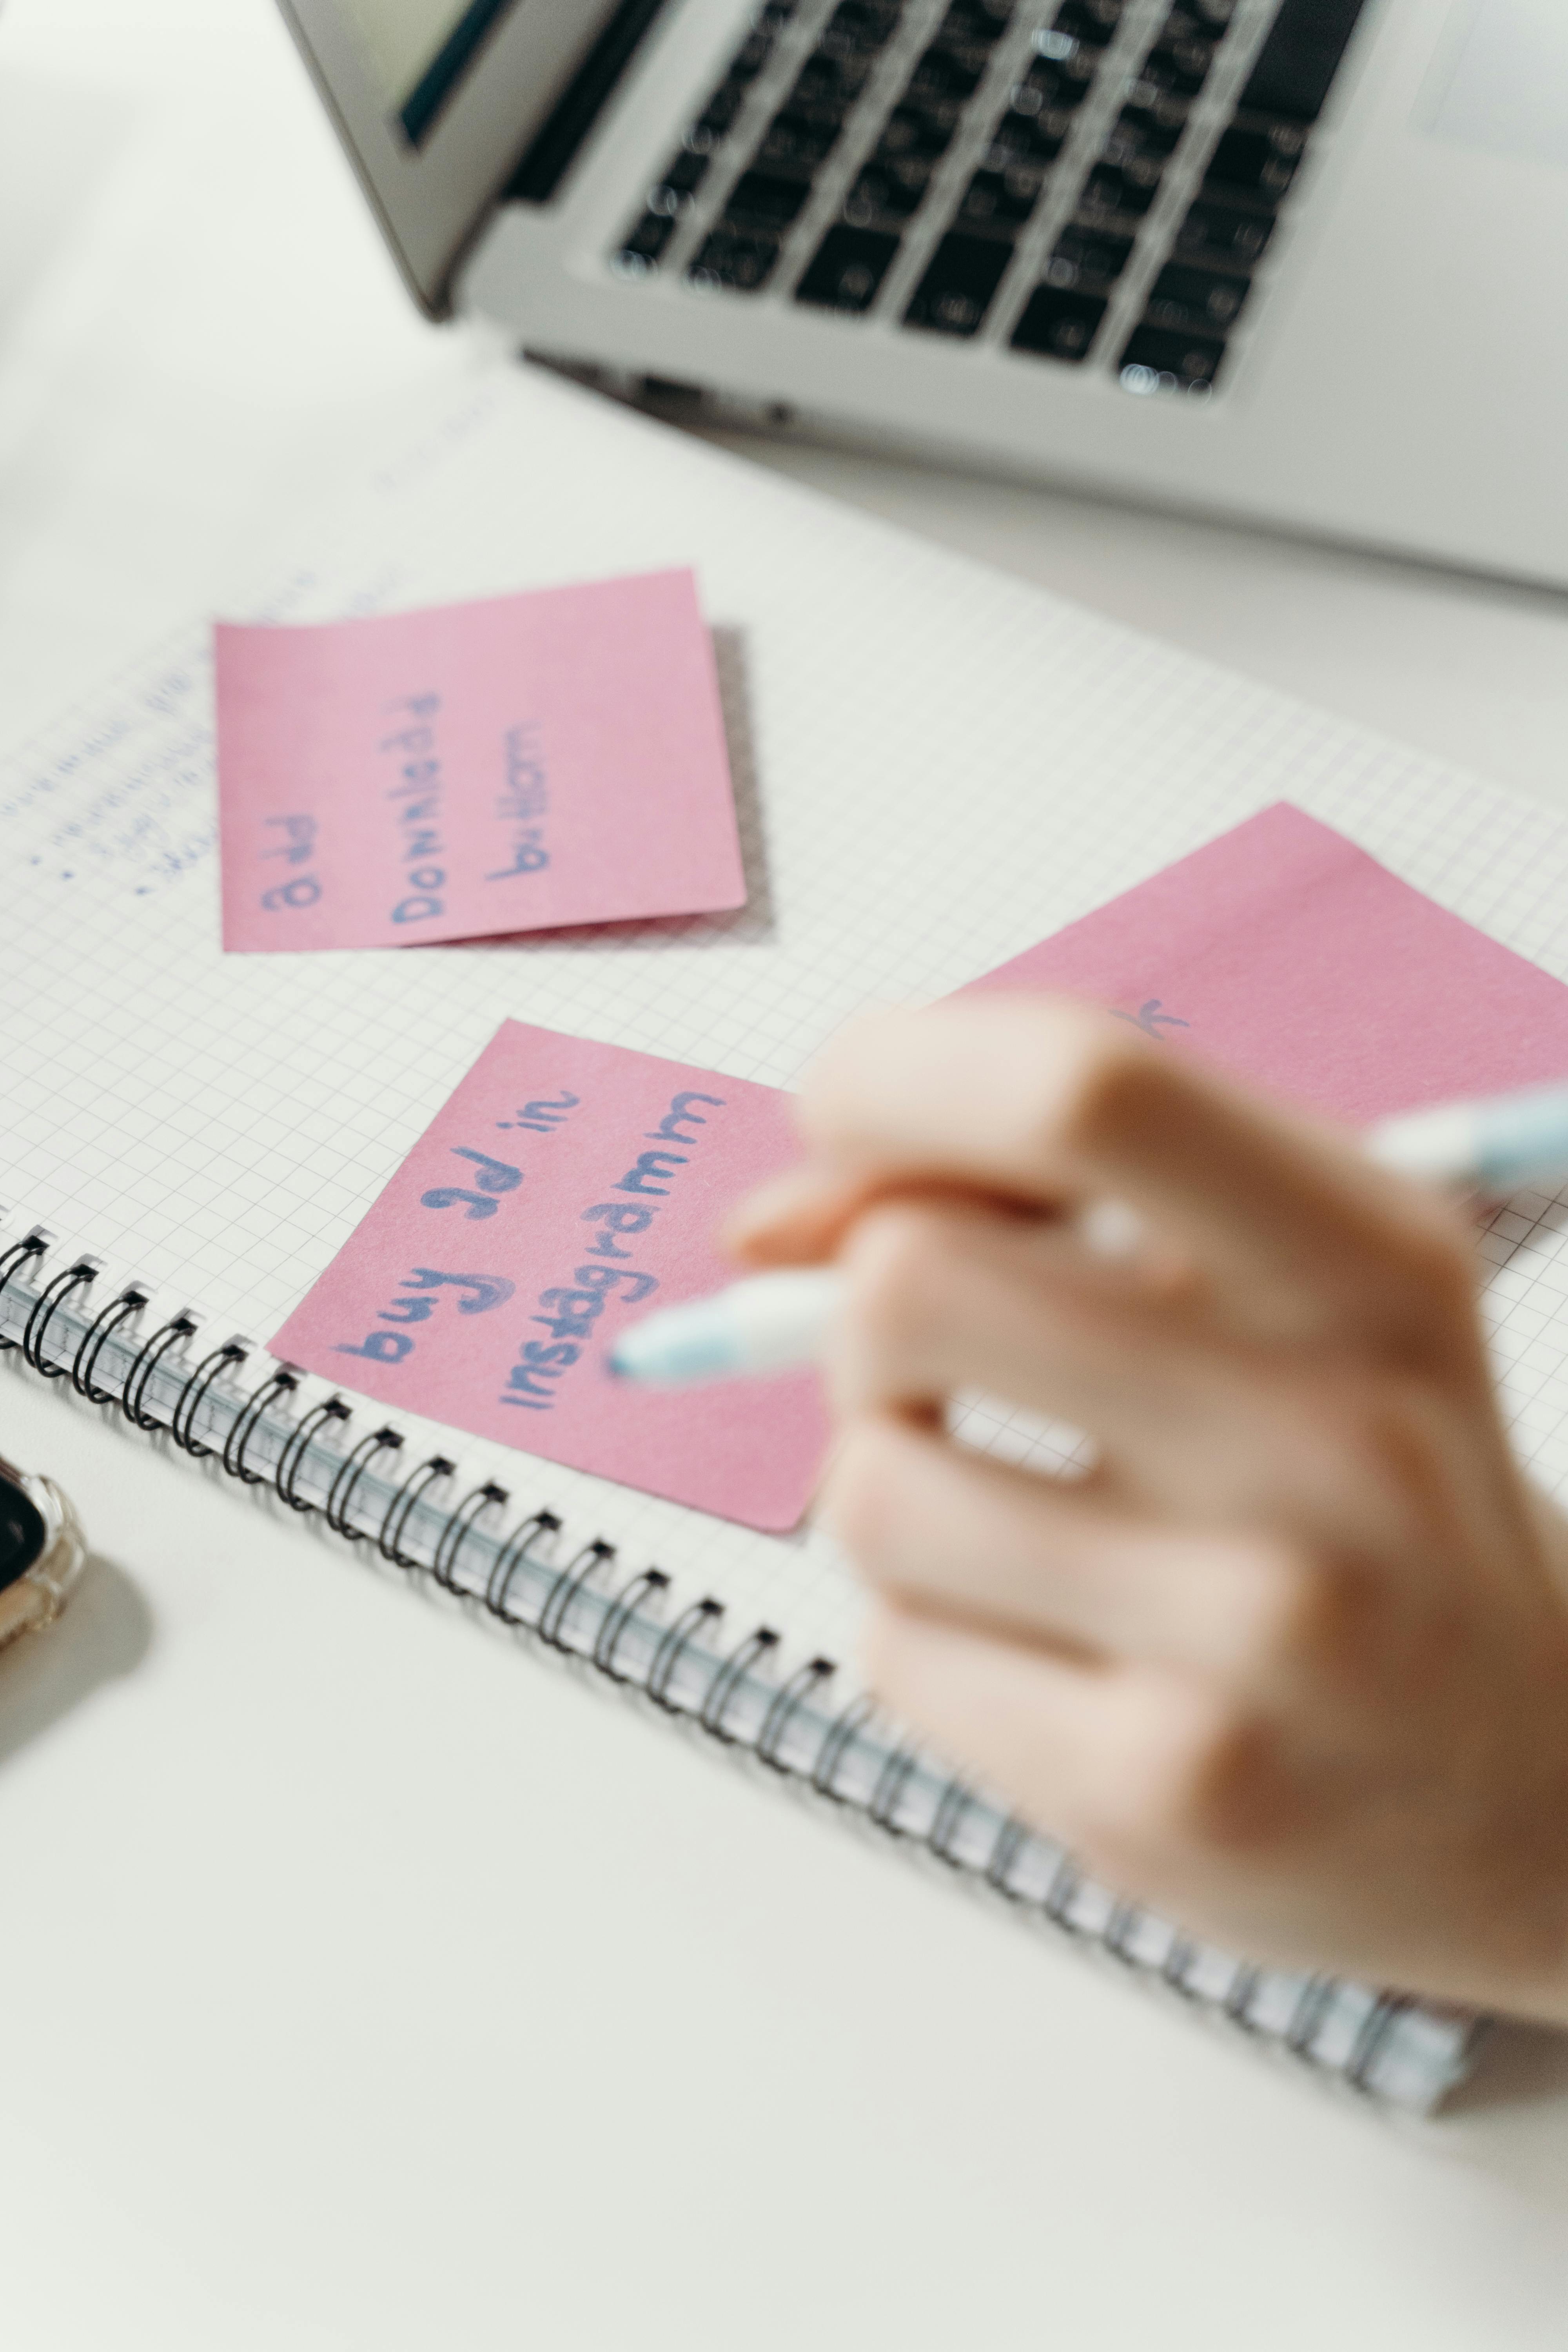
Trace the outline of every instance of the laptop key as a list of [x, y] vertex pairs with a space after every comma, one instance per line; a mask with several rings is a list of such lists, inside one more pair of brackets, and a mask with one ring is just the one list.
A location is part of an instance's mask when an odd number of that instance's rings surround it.
[[868, 58], [877, 54], [887, 43], [899, 20], [899, 6], [875, 5], [875, 0], [841, 0], [821, 37], [818, 48], [828, 55]]
[[927, 103], [916, 105], [901, 103], [892, 110], [885, 124], [873, 160], [879, 164], [917, 155], [933, 163], [951, 143], [962, 110], [950, 103]]
[[1241, 100], [1241, 106], [1308, 124], [1317, 121], [1343, 54], [1362, 11], [1363, 0], [1283, 0], [1256, 61]]
[[1020, 116], [1011, 109], [998, 121], [983, 159], [986, 168], [998, 171], [1023, 165], [1047, 166], [1058, 157], [1070, 127], [1070, 120], [1056, 114], [1044, 114], [1037, 117]]
[[647, 207], [650, 213], [675, 217], [689, 207], [693, 195], [710, 166], [710, 156], [682, 151], [670, 160], [659, 182], [649, 192]]
[[1151, 290], [1144, 316], [1146, 325], [1181, 331], [1224, 332], [1240, 313], [1251, 286], [1249, 278], [1170, 262], [1161, 269]]
[[1015, 165], [1001, 171], [984, 170], [973, 174], [959, 205], [958, 219], [966, 226], [994, 223], [1012, 229], [1026, 221], [1034, 210], [1046, 177], [1042, 171], [1025, 165]]
[[1233, 0], [1176, 0], [1168, 11], [1160, 37], [1163, 41], [1215, 45], [1225, 37], [1234, 12]]
[[1286, 129], [1265, 130], [1233, 126], [1223, 132], [1214, 150], [1204, 180], [1204, 191], [1256, 198], [1272, 208], [1288, 190], [1299, 166], [1302, 141], [1300, 132]]
[[847, 116], [862, 91], [869, 68], [864, 58], [836, 56], [818, 47], [807, 59], [796, 79], [790, 100], [792, 105], [831, 111], [840, 120]]
[[1141, 215], [1149, 211], [1162, 175], [1157, 163], [1142, 161], [1118, 166], [1100, 162], [1090, 168], [1080, 193], [1079, 205], [1085, 212]]
[[781, 231], [792, 225], [810, 195], [810, 181], [752, 171], [744, 173], [731, 191], [725, 205], [723, 226]]
[[1201, 198], [1192, 205], [1176, 234], [1174, 251], [1184, 258], [1210, 260], [1248, 267], [1262, 255], [1276, 224], [1271, 215], [1238, 209], [1221, 202]]
[[1186, 121], [1190, 110], [1187, 100], [1161, 87], [1155, 80], [1145, 79], [1141, 71], [1126, 84], [1123, 121], [1130, 116], [1152, 130], [1172, 130], [1178, 137]]
[[779, 250], [778, 237], [761, 234], [738, 234], [722, 227], [709, 236], [688, 271], [689, 281], [699, 289], [755, 290], [765, 283], [776, 263]]
[[[1060, 51], [1042, 53], [1032, 61], [1022, 81], [1010, 92], [1012, 104], [1022, 107], [1026, 102], [1025, 93], [1036, 93], [1035, 111], [1043, 107], [1069, 111], [1082, 104], [1089, 94], [1100, 60], [1097, 53], [1070, 41]], [[1054, 36], [1037, 36], [1037, 41], [1058, 38]]]
[[1011, 347], [1016, 351], [1078, 363], [1087, 356], [1107, 308], [1106, 298], [1043, 284], [1034, 290], [1012, 333]]
[[1082, 284], [1109, 285], [1119, 277], [1133, 249], [1133, 236], [1073, 222], [1063, 229], [1046, 267], [1046, 284], [1058, 289]]
[[934, 43], [920, 59], [909, 82], [906, 95], [910, 100], [967, 99], [978, 86], [989, 62], [989, 51], [978, 46], [967, 44], [952, 47]]
[[649, 209], [624, 240], [616, 258], [626, 275], [644, 275], [655, 267], [674, 232], [676, 222], [674, 213], [661, 214]]
[[717, 143], [730, 129], [744, 103], [747, 93], [747, 84], [726, 81], [713, 92], [695, 127], [698, 134], [707, 136], [712, 143]]
[[994, 44], [1007, 28], [1015, 14], [1014, 0], [952, 0], [939, 29], [939, 37]]
[[1031, 112], [1011, 105], [996, 122], [984, 159], [988, 169], [1004, 170], [1012, 164], [1047, 165], [1058, 158], [1072, 124], [1070, 117], [1055, 111]]
[[843, 127], [838, 121], [816, 118], [786, 109], [774, 117], [764, 134], [756, 154], [759, 163], [792, 166], [809, 172], [823, 162], [837, 143]]
[[1120, 382], [1127, 391], [1146, 394], [1164, 391], [1206, 394], [1215, 381], [1224, 358], [1225, 344], [1222, 339], [1159, 329], [1145, 323], [1136, 327], [1120, 356]]
[[884, 217], [905, 221], [918, 210], [929, 185], [932, 166], [923, 158], [907, 157], [885, 163], [874, 163], [861, 171], [843, 205], [844, 219], [852, 226], [865, 227]]
[[1157, 173], [1178, 142], [1185, 125], [1185, 107], [1167, 109], [1166, 119], [1158, 118], [1153, 110], [1125, 106], [1106, 138], [1101, 152], [1103, 161], [1120, 166], [1133, 163], [1151, 162]]
[[1012, 257], [1012, 240], [949, 233], [937, 247], [904, 314], [903, 324], [966, 338], [977, 331]]
[[840, 225], [829, 229], [795, 290], [796, 302], [858, 314], [868, 310], [899, 248], [900, 237], [894, 234]]
[[1053, 28], [1095, 47], [1103, 47], [1109, 44], [1117, 30], [1123, 9], [1123, 0], [1063, 0], [1053, 21]]
[[768, 62], [774, 44], [770, 34], [760, 31], [752, 34], [742, 45], [731, 59], [728, 70], [729, 79], [740, 82], [748, 82], [757, 78]]
[[1172, 97], [1191, 100], [1201, 91], [1213, 62], [1215, 52], [1212, 43], [1184, 39], [1168, 40], [1163, 37], [1151, 49], [1138, 71], [1138, 81]]

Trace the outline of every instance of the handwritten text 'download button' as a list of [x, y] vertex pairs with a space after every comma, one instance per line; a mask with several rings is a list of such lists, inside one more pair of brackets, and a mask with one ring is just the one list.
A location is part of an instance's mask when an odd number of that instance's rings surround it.
[[673, 571], [392, 615], [308, 626], [218, 626], [216, 658], [225, 947], [232, 951], [395, 946], [733, 908], [746, 893], [712, 652], [690, 572]]

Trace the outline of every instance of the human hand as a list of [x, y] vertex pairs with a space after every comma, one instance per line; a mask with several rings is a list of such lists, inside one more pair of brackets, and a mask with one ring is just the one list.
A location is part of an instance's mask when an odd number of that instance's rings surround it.
[[[1503, 1437], [1475, 1311], [1473, 1243], [1455, 1209], [1361, 1157], [1349, 1135], [1249, 1095], [1110, 1018], [1061, 1000], [996, 994], [852, 1024], [815, 1065], [800, 1107], [807, 1160], [742, 1209], [730, 1240], [753, 1265], [840, 1261], [848, 1291], [825, 1363], [841, 1439], [827, 1494], [828, 1519], [875, 1590], [868, 1665], [884, 1701], [1117, 1888], [1258, 1959], [1361, 1973], [1413, 1990], [1568, 2023], [1568, 1525], [1523, 1482]], [[942, 1415], [954, 1391], [977, 1390], [1089, 1432], [1096, 1465], [1070, 1481], [1002, 1464], [952, 1440]], [[1072, 1212], [1110, 1198], [1134, 1210], [1145, 1239], [1129, 1256], [1094, 1255]]]

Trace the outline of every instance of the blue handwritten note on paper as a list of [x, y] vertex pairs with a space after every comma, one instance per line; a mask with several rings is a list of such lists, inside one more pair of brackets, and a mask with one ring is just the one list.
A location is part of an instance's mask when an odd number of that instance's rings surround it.
[[815, 1372], [707, 1391], [700, 1401], [615, 1382], [605, 1365], [616, 1329], [634, 1315], [718, 1289], [734, 1272], [714, 1247], [714, 1226], [748, 1189], [797, 1158], [789, 1097], [780, 1090], [512, 1021], [504, 1024], [332, 1262], [270, 1343], [276, 1355], [390, 1405], [767, 1531], [796, 1524], [816, 1486], [828, 1431]]
[[736, 908], [746, 897], [712, 650], [690, 572], [676, 571], [319, 626], [218, 626], [215, 638], [225, 948], [250, 951], [401, 945]]

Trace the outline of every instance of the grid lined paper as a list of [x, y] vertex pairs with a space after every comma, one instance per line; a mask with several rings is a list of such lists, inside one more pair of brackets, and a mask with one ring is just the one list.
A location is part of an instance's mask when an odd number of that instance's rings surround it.
[[[1288, 798], [1345, 832], [1409, 881], [1558, 975], [1568, 978], [1568, 825], [1410, 752], [808, 495], [552, 379], [506, 371], [340, 515], [322, 556], [240, 617], [315, 619], [692, 563], [717, 635], [751, 898], [741, 913], [466, 946], [226, 959], [221, 953], [205, 631], [172, 645], [0, 770], [0, 827], [14, 887], [0, 957], [5, 993], [4, 1192], [9, 1233], [33, 1223], [155, 1287], [159, 1310], [198, 1309], [207, 1343], [275, 1330], [320, 1274], [502, 1018], [513, 1016], [788, 1087], [819, 1043], [868, 999], [929, 1000], [958, 987], [1275, 799]], [[804, 1650], [853, 1649], [856, 1590], [820, 1532], [769, 1538], [547, 1464], [409, 1428], [567, 1524], [725, 1601], [735, 1624], [767, 1620]], [[1535, 1194], [1500, 1210], [1487, 1234], [1489, 1323], [1517, 1447], [1549, 1489], [1568, 1483], [1568, 1212]], [[1059, 1462], [1067, 1441], [986, 1403], [966, 1416], [970, 1441]]]

